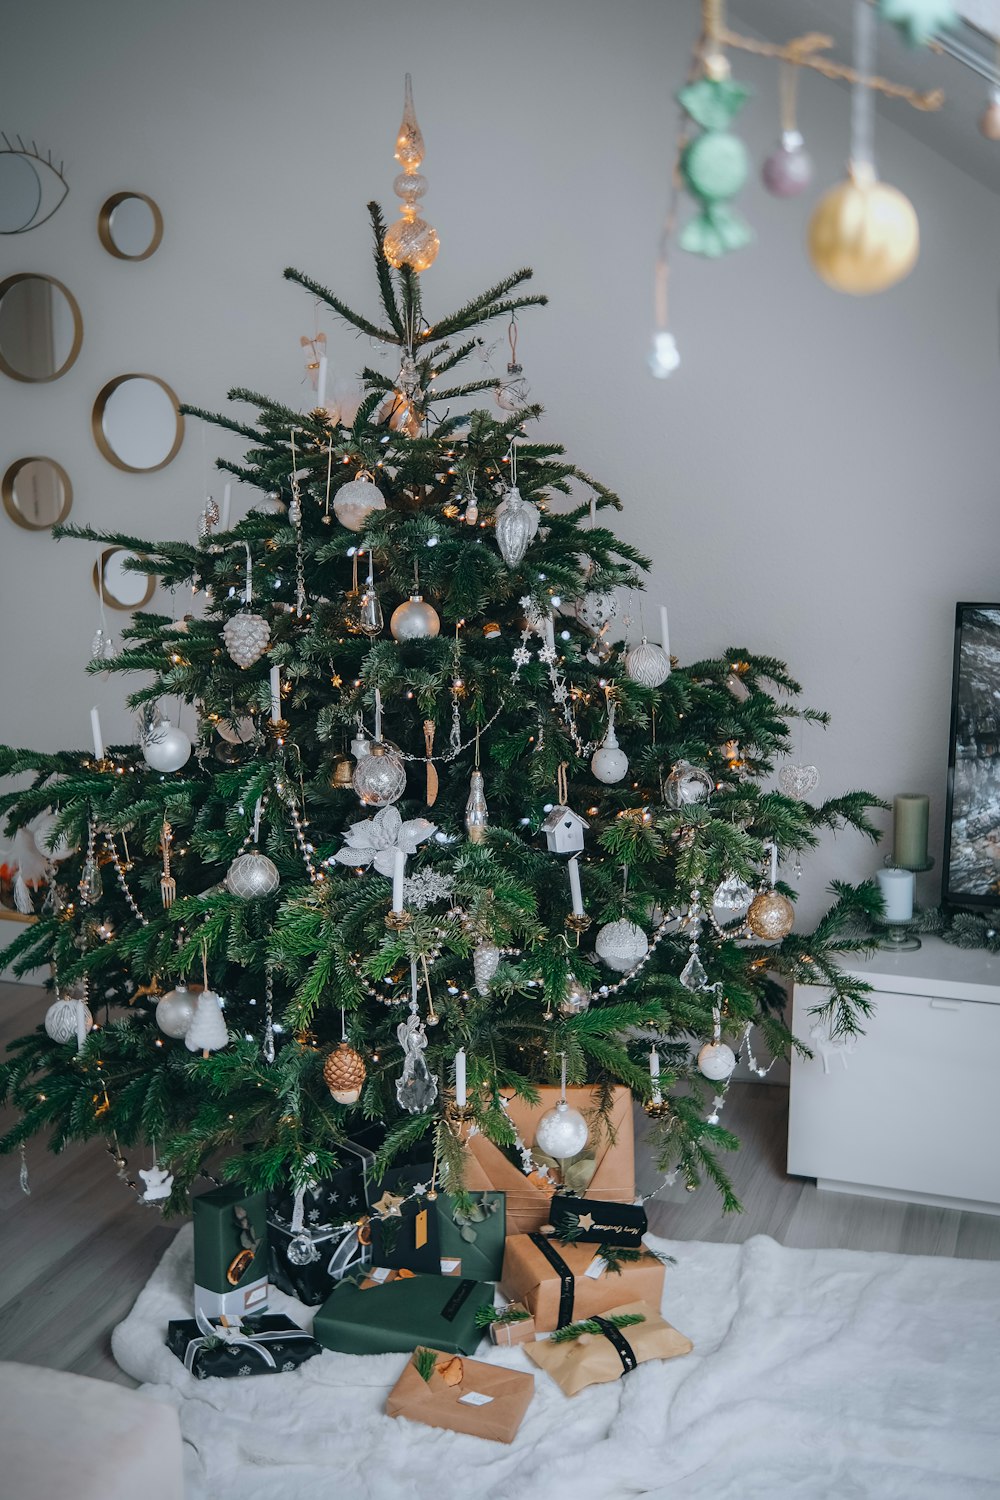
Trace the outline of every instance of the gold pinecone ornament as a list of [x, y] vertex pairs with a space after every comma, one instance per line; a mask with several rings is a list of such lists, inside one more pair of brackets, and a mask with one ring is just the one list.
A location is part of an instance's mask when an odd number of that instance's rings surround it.
[[335, 1101], [348, 1106], [357, 1102], [367, 1074], [365, 1062], [359, 1053], [343, 1040], [326, 1058], [323, 1070], [324, 1079]]

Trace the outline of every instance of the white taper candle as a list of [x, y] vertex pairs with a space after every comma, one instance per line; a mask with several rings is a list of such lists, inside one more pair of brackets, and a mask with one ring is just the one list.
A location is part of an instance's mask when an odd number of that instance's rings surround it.
[[232, 487], [231, 483], [227, 483], [224, 488], [223, 500], [221, 510], [220, 526], [222, 531], [228, 531], [230, 526], [231, 502], [231, 495]]
[[772, 841], [770, 845], [771, 864], [770, 871], [770, 883], [773, 888], [777, 882], [778, 870], [778, 847], [776, 841]]
[[280, 667], [275, 663], [270, 670], [271, 723], [276, 725], [281, 718], [280, 681]]
[[90, 712], [95, 759], [103, 761], [105, 754], [105, 749], [102, 735], [98, 709], [95, 705]]
[[572, 856], [568, 861], [568, 869], [571, 893], [573, 915], [584, 915], [581, 884], [577, 856]]
[[659, 1055], [654, 1045], [650, 1052], [649, 1066], [650, 1076], [653, 1083], [652, 1100], [654, 1104], [662, 1104], [662, 1095], [659, 1084], [660, 1070], [660, 1062]]
[[380, 691], [376, 686], [374, 695], [375, 703], [375, 729], [374, 738], [376, 743], [381, 743], [382, 739], [382, 703]]
[[668, 624], [667, 610], [665, 606], [660, 606], [660, 613], [661, 637], [661, 645], [664, 652], [669, 659], [670, 654]]
[[455, 1058], [455, 1099], [457, 1107], [465, 1107], [467, 1103], [466, 1062], [466, 1054], [464, 1048], [457, 1051]]
[[392, 910], [398, 912], [404, 909], [403, 897], [406, 855], [402, 849], [397, 848], [394, 852], [392, 898]]

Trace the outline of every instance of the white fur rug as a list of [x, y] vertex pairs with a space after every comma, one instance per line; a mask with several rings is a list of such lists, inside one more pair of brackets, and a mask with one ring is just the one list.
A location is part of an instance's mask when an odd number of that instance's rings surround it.
[[[653, 1240], [679, 1263], [667, 1271], [664, 1312], [696, 1345], [694, 1354], [667, 1363], [646, 1365], [611, 1385], [595, 1387], [569, 1400], [538, 1370], [534, 1403], [511, 1447], [384, 1417], [383, 1404], [407, 1356], [352, 1357], [325, 1352], [294, 1372], [240, 1380], [196, 1380], [162, 1344], [168, 1318], [190, 1316], [191, 1229], [183, 1228], [112, 1341], [117, 1362], [153, 1396], [178, 1406], [186, 1444], [189, 1500], [495, 1500], [810, 1500], [966, 1500], [1000, 1496], [1000, 1263], [854, 1252], [789, 1250], [762, 1236], [738, 1246]], [[476, 1357], [535, 1371], [519, 1349], [497, 1350], [487, 1342]], [[310, 1310], [276, 1293], [271, 1306], [307, 1324]]]

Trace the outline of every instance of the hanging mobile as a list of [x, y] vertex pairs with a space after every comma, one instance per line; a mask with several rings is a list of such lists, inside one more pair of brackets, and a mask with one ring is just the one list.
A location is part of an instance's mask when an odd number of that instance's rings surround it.
[[799, 69], [784, 60], [779, 66], [779, 81], [781, 116], [781, 134], [778, 146], [766, 159], [762, 168], [762, 180], [768, 191], [775, 197], [790, 198], [802, 193], [811, 184], [813, 173], [812, 161], [804, 149], [803, 137], [796, 124], [796, 100]]

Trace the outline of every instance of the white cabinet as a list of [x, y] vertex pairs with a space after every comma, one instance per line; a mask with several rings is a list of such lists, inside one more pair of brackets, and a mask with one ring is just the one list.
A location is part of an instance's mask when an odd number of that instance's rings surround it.
[[1000, 957], [977, 951], [956, 949], [935, 938], [924, 938], [920, 951], [848, 960], [843, 966], [872, 985], [875, 1014], [865, 1023], [865, 1034], [849, 1049], [823, 1047], [826, 1035], [815, 1035], [816, 1019], [808, 1012], [828, 997], [822, 988], [796, 985], [793, 997], [793, 1032], [816, 1053], [811, 1061], [792, 1057], [787, 1170], [792, 1174], [815, 1177], [820, 1188], [1000, 1213], [1000, 1092], [996, 1082], [1000, 1055]]

